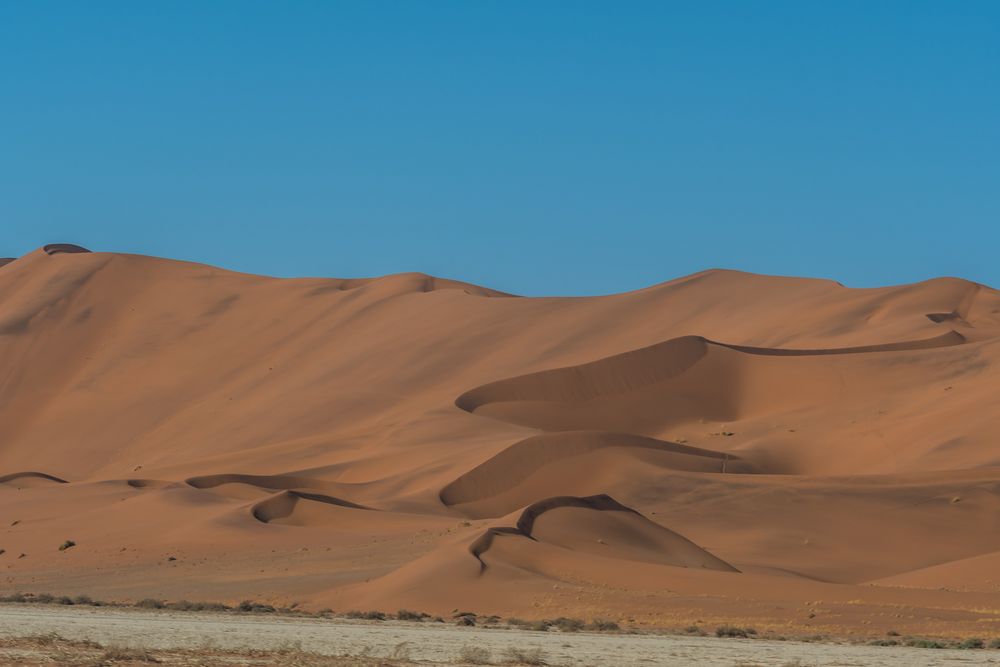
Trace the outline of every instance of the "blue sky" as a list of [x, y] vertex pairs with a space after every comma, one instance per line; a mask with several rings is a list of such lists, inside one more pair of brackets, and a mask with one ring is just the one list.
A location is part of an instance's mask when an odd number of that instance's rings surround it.
[[709, 267], [834, 278], [852, 286], [874, 286], [954, 274], [1000, 287], [1000, 2], [816, 2], [517, 2], [513, 1], [335, 2], [26, 2], [0, 1], [0, 255], [19, 255], [47, 242], [77, 242], [91, 248], [167, 256], [271, 275], [364, 276], [419, 270], [526, 294], [593, 294], [629, 290]]

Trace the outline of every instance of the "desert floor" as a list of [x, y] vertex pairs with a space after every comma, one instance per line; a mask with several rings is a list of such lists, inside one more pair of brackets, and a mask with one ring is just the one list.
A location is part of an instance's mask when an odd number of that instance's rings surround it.
[[544, 633], [513, 629], [464, 628], [450, 625], [389, 621], [380, 623], [348, 620], [100, 608], [5, 605], [0, 608], [0, 660], [4, 665], [67, 664], [90, 665], [144, 663], [219, 665], [302, 665], [531, 664], [578, 666], [700, 665], [743, 666], [759, 665], [776, 666], [800, 665], [931, 666], [1000, 664], [1000, 651], [888, 647], [835, 643], [692, 637], [650, 634]]

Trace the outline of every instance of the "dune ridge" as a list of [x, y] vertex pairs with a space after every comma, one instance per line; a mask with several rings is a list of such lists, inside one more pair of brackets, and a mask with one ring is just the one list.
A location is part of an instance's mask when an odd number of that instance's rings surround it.
[[6, 483], [20, 479], [35, 478], [55, 482], [60, 484], [64, 484], [68, 483], [67, 480], [46, 473], [34, 471], [27, 471], [23, 472], [19, 472], [0, 475], [0, 483]]

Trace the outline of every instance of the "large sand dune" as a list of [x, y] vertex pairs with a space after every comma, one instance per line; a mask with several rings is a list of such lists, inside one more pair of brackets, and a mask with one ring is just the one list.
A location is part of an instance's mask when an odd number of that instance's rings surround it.
[[953, 277], [878, 289], [850, 289], [833, 282], [712, 270], [630, 293], [590, 298], [525, 298], [417, 273], [366, 279], [274, 279], [162, 259], [87, 251], [76, 245], [54, 244], [0, 266], [0, 568], [7, 588], [123, 598], [261, 599], [319, 607], [406, 606], [444, 614], [458, 607], [499, 614], [609, 616], [662, 625], [706, 618], [751, 618], [774, 625], [869, 632], [888, 627], [1000, 627], [1000, 529], [1000, 292]]

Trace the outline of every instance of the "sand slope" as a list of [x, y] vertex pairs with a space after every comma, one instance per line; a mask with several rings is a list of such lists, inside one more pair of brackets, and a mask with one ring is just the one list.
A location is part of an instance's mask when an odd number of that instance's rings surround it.
[[850, 289], [831, 282], [711, 270], [630, 293], [590, 298], [525, 298], [417, 273], [366, 279], [274, 279], [170, 260], [97, 252], [55, 243], [1, 266], [0, 275], [0, 570], [13, 588], [125, 596], [293, 600], [317, 606], [404, 605], [444, 613], [458, 606], [528, 616], [549, 612], [619, 615], [657, 623], [682, 614], [726, 617], [780, 607], [775, 623], [820, 623], [798, 608], [808, 600], [865, 600], [837, 616], [841, 624], [892, 622], [883, 610], [900, 605], [946, 623], [978, 622], [959, 609], [1000, 609], [996, 582], [961, 572], [988, 572], [1000, 550], [1000, 411], [995, 410], [1000, 381], [1000, 292], [953, 277], [879, 289]]

